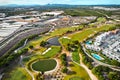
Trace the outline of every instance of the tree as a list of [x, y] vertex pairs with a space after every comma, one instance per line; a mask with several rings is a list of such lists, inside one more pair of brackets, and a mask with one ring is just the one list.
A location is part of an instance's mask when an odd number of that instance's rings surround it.
[[40, 44], [40, 46], [45, 47], [45, 45], [49, 44], [47, 43], [49, 42], [42, 41]]
[[77, 45], [79, 44], [79, 41], [78, 42], [77, 40], [73, 42]]
[[65, 53], [60, 56], [60, 57], [63, 65], [66, 66], [67, 66], [67, 60], [66, 62], [67, 58], [66, 60], [66, 54]]
[[111, 64], [118, 66], [120, 66], [120, 62], [116, 61], [118, 60], [113, 60], [112, 59]]
[[117, 79], [117, 73], [115, 72], [109, 72], [108, 77], [110, 80], [114, 80]]
[[61, 59], [64, 60], [66, 60], [66, 54], [65, 53], [61, 55]]
[[87, 66], [90, 70], [91, 69], [93, 68], [92, 64], [89, 62], [88, 61]]
[[62, 70], [63, 73], [67, 73], [68, 71], [67, 67], [64, 67]]
[[28, 47], [31, 49], [35, 48], [31, 45], [31, 46]]

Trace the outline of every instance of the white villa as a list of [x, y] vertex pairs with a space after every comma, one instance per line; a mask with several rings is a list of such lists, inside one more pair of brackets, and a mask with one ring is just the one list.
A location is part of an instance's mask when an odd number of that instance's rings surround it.
[[94, 43], [92, 44], [86, 44], [86, 48], [96, 51], [98, 51], [102, 50], [102, 53], [108, 57], [112, 59], [116, 60], [120, 62], [120, 29], [117, 29], [117, 30], [106, 32], [96, 37]]

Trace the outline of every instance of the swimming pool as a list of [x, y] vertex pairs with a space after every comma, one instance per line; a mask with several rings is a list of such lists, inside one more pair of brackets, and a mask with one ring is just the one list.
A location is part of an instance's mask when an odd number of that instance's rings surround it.
[[95, 59], [99, 60], [103, 60], [103, 58], [97, 54], [92, 53], [92, 55]]
[[92, 41], [86, 41], [86, 44], [92, 44]]

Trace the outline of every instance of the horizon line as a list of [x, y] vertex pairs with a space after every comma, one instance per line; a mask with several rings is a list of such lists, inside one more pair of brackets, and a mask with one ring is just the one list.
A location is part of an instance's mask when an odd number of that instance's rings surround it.
[[52, 4], [49, 3], [45, 4], [6, 4], [0, 5], [1, 6], [5, 6], [14, 5], [18, 6], [16, 5], [20, 6], [24, 5], [22, 6], [26, 5], [25, 6], [29, 5], [27, 6], [32, 5], [30, 6], [34, 5], [38, 5], [42, 6], [47, 5], [73, 5], [74, 7], [74, 5], [78, 6], [76, 5], [80, 6], [84, 5], [82, 6], [93, 5], [119, 5], [120, 7], [120, 4]]

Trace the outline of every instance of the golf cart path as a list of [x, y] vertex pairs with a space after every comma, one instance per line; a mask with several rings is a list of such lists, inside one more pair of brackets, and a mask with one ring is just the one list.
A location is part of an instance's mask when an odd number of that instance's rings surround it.
[[[98, 80], [96, 76], [94, 75], [90, 69], [88, 69], [88, 68], [82, 61], [82, 57], [79, 53], [80, 59], [80, 64], [79, 64], [74, 61], [73, 61], [72, 56], [71, 59], [72, 61], [76, 64], [84, 68], [85, 70], [88, 74], [91, 80]], [[69, 55], [70, 56], [72, 55], [70, 54], [71, 53], [65, 50], [62, 51], [62, 52], [67, 54], [67, 57]]]
[[20, 59], [20, 64], [27, 72], [32, 78], [32, 80], [35, 80], [34, 75], [22, 64], [23, 56], [21, 54]]
[[88, 67], [82, 62], [82, 58], [81, 54], [79, 54], [80, 58], [80, 64], [87, 72], [92, 80], [98, 80], [96, 76], [94, 75], [90, 69], [88, 69]]

